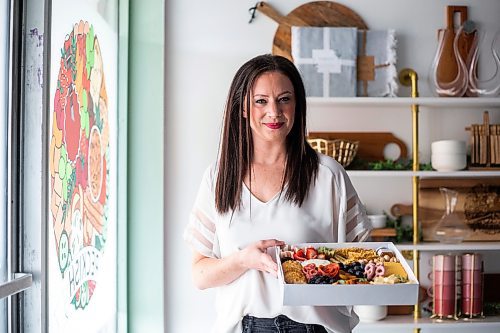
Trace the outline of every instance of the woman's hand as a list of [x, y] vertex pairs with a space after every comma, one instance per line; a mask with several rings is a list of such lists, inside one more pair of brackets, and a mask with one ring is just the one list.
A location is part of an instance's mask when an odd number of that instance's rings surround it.
[[239, 257], [240, 265], [246, 269], [254, 269], [272, 274], [273, 276], [277, 277], [277, 272], [278, 268], [277, 263], [273, 261], [272, 257], [267, 253], [267, 249], [271, 247], [278, 246], [283, 246], [285, 242], [274, 239], [269, 239], [267, 240], [262, 240], [252, 244], [243, 249], [239, 253]]
[[206, 257], [195, 251], [193, 255], [193, 279], [196, 286], [200, 289], [210, 288], [228, 284], [232, 282], [238, 278], [248, 270], [253, 269], [269, 273], [276, 277], [278, 267], [269, 254], [267, 254], [267, 248], [275, 246], [282, 246], [286, 243], [273, 239], [262, 240], [252, 244], [237, 252], [227, 257], [220, 259]]

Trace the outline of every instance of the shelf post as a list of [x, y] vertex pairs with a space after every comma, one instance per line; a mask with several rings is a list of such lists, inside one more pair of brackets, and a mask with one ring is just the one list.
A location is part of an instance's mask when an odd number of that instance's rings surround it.
[[[415, 103], [411, 105], [412, 117], [412, 155], [413, 161], [412, 170], [415, 172], [419, 171], [419, 138], [418, 134], [419, 126], [418, 120], [419, 112], [419, 105]], [[412, 207], [413, 227], [413, 244], [417, 245], [419, 241], [419, 228], [418, 224], [419, 218], [418, 213], [419, 199], [418, 201], [419, 181], [419, 176], [412, 176], [412, 193], [413, 203]], [[406, 68], [399, 73], [399, 79], [402, 84], [406, 86], [411, 86], [411, 98], [419, 98], [418, 87], [418, 78], [417, 74], [414, 70]], [[415, 248], [413, 251], [413, 268], [415, 276], [419, 279], [419, 251]], [[414, 318], [416, 319], [420, 318], [420, 307], [418, 303], [414, 306]], [[420, 328], [415, 328], [414, 332], [419, 332]]]

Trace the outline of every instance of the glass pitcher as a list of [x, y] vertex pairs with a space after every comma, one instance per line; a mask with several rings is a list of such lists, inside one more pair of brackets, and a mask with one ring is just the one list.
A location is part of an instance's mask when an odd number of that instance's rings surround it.
[[[456, 33], [448, 29], [441, 31], [438, 37], [438, 43], [436, 52], [430, 70], [430, 83], [431, 91], [439, 96], [450, 97], [461, 97], [466, 93], [469, 79], [467, 65], [467, 59], [463, 58], [459, 50], [459, 44], [461, 39], [472, 32], [471, 27], [471, 21], [467, 21], [460, 26]], [[454, 76], [450, 77], [444, 77], [440, 75], [441, 69], [453, 65], [456, 70]], [[451, 46], [451, 54], [445, 51]], [[450, 69], [448, 69], [445, 76], [449, 76], [451, 72], [449, 74]], [[449, 45], [450, 41], [453, 42]]]
[[[493, 34], [493, 38], [490, 44], [487, 31], [485, 29], [481, 30], [475, 29], [474, 37], [471, 51], [471, 57], [468, 61], [469, 73], [468, 85], [466, 94], [469, 96], [488, 97], [492, 97], [500, 95], [500, 30]], [[478, 60], [482, 55], [483, 54], [481, 65], [483, 72], [481, 76], [479, 73], [478, 64]], [[491, 60], [490, 62], [485, 64], [485, 60]]]
[[441, 242], [446, 243], [458, 243], [462, 241], [471, 234], [471, 230], [465, 222], [465, 219], [455, 212], [456, 205], [458, 200], [458, 192], [447, 188], [441, 187], [440, 190], [445, 200], [446, 206], [445, 214], [441, 218], [436, 227], [435, 232], [435, 238]]

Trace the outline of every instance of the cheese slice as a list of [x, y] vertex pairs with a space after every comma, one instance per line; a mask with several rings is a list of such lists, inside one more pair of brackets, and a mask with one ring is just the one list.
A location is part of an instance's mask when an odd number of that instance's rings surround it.
[[405, 278], [406, 279], [408, 279], [408, 275], [400, 262], [384, 262], [384, 266], [385, 270], [384, 277], [387, 277], [393, 274], [399, 275]]

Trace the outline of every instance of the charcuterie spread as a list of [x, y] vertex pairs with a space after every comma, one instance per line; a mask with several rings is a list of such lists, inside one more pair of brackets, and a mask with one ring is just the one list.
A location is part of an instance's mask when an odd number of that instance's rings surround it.
[[387, 248], [371, 249], [358, 247], [332, 248], [324, 246], [315, 247], [311, 246], [300, 247], [287, 245], [280, 252], [280, 258], [284, 279], [287, 284], [326, 284], [341, 285], [364, 284], [393, 284], [409, 282], [408, 274], [393, 251]]

